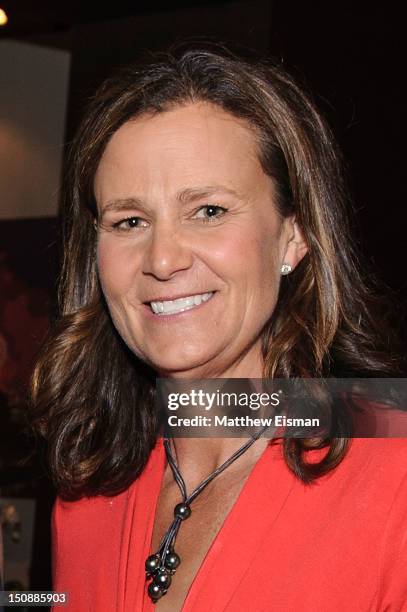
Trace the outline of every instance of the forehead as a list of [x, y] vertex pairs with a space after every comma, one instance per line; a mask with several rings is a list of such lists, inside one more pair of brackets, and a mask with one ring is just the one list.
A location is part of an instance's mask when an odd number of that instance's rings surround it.
[[131, 191], [166, 192], [199, 185], [222, 184], [233, 189], [247, 190], [269, 188], [269, 180], [263, 171], [258, 158], [258, 146], [255, 132], [248, 123], [231, 115], [215, 105], [204, 103], [196, 103], [178, 107], [155, 115], [144, 115], [128, 122], [113, 134], [104, 152], [95, 177], [95, 193], [98, 203], [112, 197], [129, 197]]

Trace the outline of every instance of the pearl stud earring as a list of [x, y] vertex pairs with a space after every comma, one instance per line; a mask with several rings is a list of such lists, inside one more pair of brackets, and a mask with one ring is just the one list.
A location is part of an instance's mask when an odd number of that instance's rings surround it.
[[292, 271], [292, 267], [290, 264], [284, 263], [283, 263], [281, 267], [281, 274], [283, 275], [287, 275]]

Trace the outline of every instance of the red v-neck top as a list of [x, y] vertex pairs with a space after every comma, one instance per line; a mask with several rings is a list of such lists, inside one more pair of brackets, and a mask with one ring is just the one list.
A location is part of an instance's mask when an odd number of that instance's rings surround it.
[[[283, 460], [280, 443], [269, 444], [254, 467], [237, 500], [213, 542], [188, 592], [181, 612], [247, 612], [407, 612], [407, 439], [354, 439], [346, 457], [336, 469], [308, 487], [293, 476]], [[56, 501], [53, 514], [53, 559], [54, 591], [69, 591], [68, 612], [153, 612], [154, 606], [146, 595], [144, 562], [150, 551], [155, 509], [165, 465], [164, 448], [160, 437], [141, 476], [123, 493], [111, 498], [101, 496], [70, 502]], [[321, 451], [311, 451], [314, 461]]]

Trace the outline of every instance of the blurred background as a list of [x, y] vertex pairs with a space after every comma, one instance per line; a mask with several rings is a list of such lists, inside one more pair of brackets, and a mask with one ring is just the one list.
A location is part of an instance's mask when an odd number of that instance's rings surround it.
[[244, 54], [244, 48], [275, 56], [314, 94], [314, 99], [331, 124], [344, 153], [349, 184], [356, 210], [355, 227], [361, 249], [379, 278], [395, 293], [403, 307], [393, 315], [401, 324], [406, 311], [407, 285], [405, 272], [406, 234], [403, 127], [405, 106], [400, 82], [405, 71], [401, 26], [403, 22], [395, 3], [348, 2], [340, 1], [243, 0], [227, 2], [203, 0], [140, 1], [97, 4], [74, 0], [67, 2], [20, 0], [0, 1], [0, 192], [0, 516], [4, 534], [6, 588], [51, 589], [49, 523], [54, 494], [40, 449], [27, 461], [33, 443], [25, 427], [28, 379], [36, 353], [55, 312], [55, 292], [58, 267], [58, 211], [65, 154], [80, 119], [86, 99], [106, 76], [118, 67], [188, 37], [204, 37], [222, 41]]

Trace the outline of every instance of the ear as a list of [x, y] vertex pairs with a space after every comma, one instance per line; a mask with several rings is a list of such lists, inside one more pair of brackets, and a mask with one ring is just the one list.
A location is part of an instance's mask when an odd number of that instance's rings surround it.
[[303, 234], [302, 230], [294, 217], [289, 217], [285, 219], [285, 232], [284, 230], [285, 238], [285, 251], [281, 263], [289, 264], [293, 270], [303, 258], [308, 251], [308, 247]]

